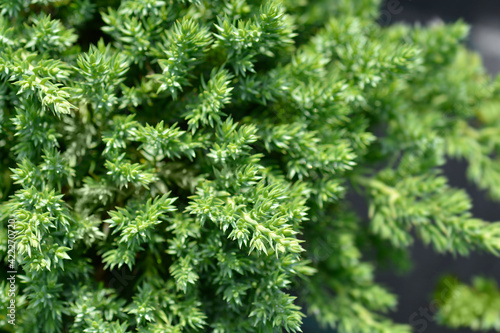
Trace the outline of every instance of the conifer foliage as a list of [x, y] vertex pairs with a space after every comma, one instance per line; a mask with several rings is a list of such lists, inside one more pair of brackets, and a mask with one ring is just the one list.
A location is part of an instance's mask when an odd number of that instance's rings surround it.
[[[374, 281], [375, 266], [382, 261], [401, 262], [416, 237], [438, 251], [463, 255], [476, 250], [500, 255], [500, 224], [483, 221], [470, 215], [471, 201], [464, 190], [451, 187], [440, 169], [448, 156], [469, 161], [468, 177], [495, 199], [500, 199], [500, 80], [492, 80], [485, 73], [477, 55], [468, 52], [462, 43], [469, 31], [464, 23], [423, 27], [377, 25], [379, 0], [228, 0], [113, 0], [0, 0], [0, 218], [0, 253], [8, 265], [8, 219], [15, 219], [17, 280], [15, 327], [6, 321], [8, 280], [1, 278], [0, 324], [6, 331], [23, 333], [82, 332], [299, 332], [306, 314], [342, 333], [410, 333], [410, 326], [391, 322], [386, 315], [398, 305], [395, 296]], [[365, 198], [370, 208], [366, 218], [344, 198], [350, 188]], [[444, 323], [461, 326], [457, 304], [452, 298], [440, 314]], [[480, 280], [477, 288], [491, 288]]]

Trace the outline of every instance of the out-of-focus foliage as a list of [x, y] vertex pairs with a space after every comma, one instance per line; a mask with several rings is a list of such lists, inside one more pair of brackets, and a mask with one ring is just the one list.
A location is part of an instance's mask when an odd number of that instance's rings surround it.
[[495, 281], [478, 277], [474, 279], [471, 286], [466, 285], [451, 277], [447, 277], [441, 281], [436, 291], [436, 297], [439, 301], [439, 310], [437, 317], [440, 323], [454, 328], [467, 327], [472, 329], [485, 331], [490, 330], [500, 331], [500, 291]]

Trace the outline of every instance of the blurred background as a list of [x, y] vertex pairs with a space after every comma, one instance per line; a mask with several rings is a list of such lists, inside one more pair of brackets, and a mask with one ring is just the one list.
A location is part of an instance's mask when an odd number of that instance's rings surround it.
[[[492, 255], [476, 254], [466, 257], [454, 257], [450, 255], [440, 255], [416, 241], [410, 252], [413, 265], [410, 271], [403, 275], [387, 271], [378, 270], [377, 281], [399, 296], [398, 310], [390, 315], [395, 322], [411, 324], [412, 317], [416, 326], [414, 332], [425, 333], [470, 333], [470, 329], [453, 330], [447, 329], [430, 320], [416, 324], [416, 320], [423, 319], [426, 313], [432, 316], [431, 306], [432, 294], [440, 278], [447, 274], [452, 274], [463, 282], [470, 283], [473, 276], [479, 275], [495, 279], [500, 285], [500, 260]], [[392, 10], [393, 14], [388, 11], [388, 2], [382, 5], [381, 10], [380, 23], [386, 25], [400, 22], [425, 25], [436, 20], [451, 22], [461, 19], [471, 25], [471, 34], [467, 42], [469, 47], [481, 54], [485, 67], [492, 76], [496, 76], [500, 71], [500, 0], [399, 0], [399, 6], [391, 5], [398, 10]], [[473, 212], [475, 216], [488, 221], [500, 221], [500, 204], [492, 201], [481, 191], [466, 179], [466, 165], [463, 161], [449, 160], [444, 168], [452, 186], [465, 188], [473, 200]], [[331, 330], [321, 330], [311, 318], [304, 320], [304, 333], [336, 332]], [[363, 203], [354, 197], [355, 204], [362, 211], [366, 211]]]

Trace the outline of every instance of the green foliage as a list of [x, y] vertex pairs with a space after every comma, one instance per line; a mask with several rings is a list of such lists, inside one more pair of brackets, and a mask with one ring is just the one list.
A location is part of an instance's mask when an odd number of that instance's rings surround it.
[[[484, 71], [478, 57], [463, 46], [469, 28], [462, 23], [424, 27], [392, 26], [383, 28], [377, 24], [378, 0], [253, 1], [53, 0], [0, 0], [0, 241], [0, 252], [8, 265], [8, 219], [16, 219], [17, 311], [15, 327], [6, 322], [7, 282], [2, 274], [0, 326], [10, 332], [299, 332], [306, 314], [342, 333], [410, 333], [409, 325], [394, 323], [387, 316], [397, 305], [396, 297], [373, 279], [380, 261], [401, 262], [416, 236], [439, 252], [465, 255], [475, 250], [500, 255], [500, 224], [481, 220], [471, 215], [471, 200], [463, 189], [453, 188], [441, 170], [447, 158], [463, 158], [469, 162], [468, 177], [496, 200], [500, 199], [500, 99], [500, 79], [492, 80]], [[465, 309], [499, 303], [498, 289], [480, 279], [472, 288], [456, 284], [465, 296], [447, 298], [440, 313], [442, 323], [455, 327], [498, 328], [498, 306], [462, 315]], [[344, 194], [355, 190], [369, 203], [368, 219], [353, 209]]]
[[461, 283], [452, 277], [447, 277], [442, 280], [437, 288], [436, 295], [440, 301], [439, 311], [437, 317], [440, 322], [454, 328], [467, 327], [476, 331], [482, 331], [491, 330], [500, 331], [500, 291], [495, 281], [478, 277], [474, 279], [471, 286]]
[[163, 214], [176, 210], [175, 206], [171, 205], [175, 200], [168, 197], [168, 193], [161, 197], [157, 197], [154, 201], [148, 200], [146, 204], [140, 207], [134, 207], [139, 210], [120, 208], [116, 211], [108, 212], [112, 219], [107, 220], [110, 228], [114, 228], [113, 234], [119, 233], [119, 237], [113, 245], [116, 249], [106, 251], [103, 255], [103, 262], [106, 263], [105, 267], [113, 267], [118, 265], [119, 269], [123, 264], [127, 264], [131, 269], [134, 264], [136, 251], [143, 250], [141, 245], [151, 240], [153, 231], [156, 225], [162, 223], [159, 219]]

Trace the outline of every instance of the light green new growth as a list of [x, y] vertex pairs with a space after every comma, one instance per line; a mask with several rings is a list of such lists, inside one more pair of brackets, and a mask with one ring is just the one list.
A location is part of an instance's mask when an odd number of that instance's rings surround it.
[[471, 286], [466, 285], [459, 282], [455, 278], [447, 277], [441, 281], [435, 294], [439, 300], [439, 311], [437, 315], [437, 320], [441, 323], [454, 328], [467, 327], [476, 330], [486, 331], [489, 330], [500, 331], [500, 291], [495, 281], [478, 277], [474, 279]]

